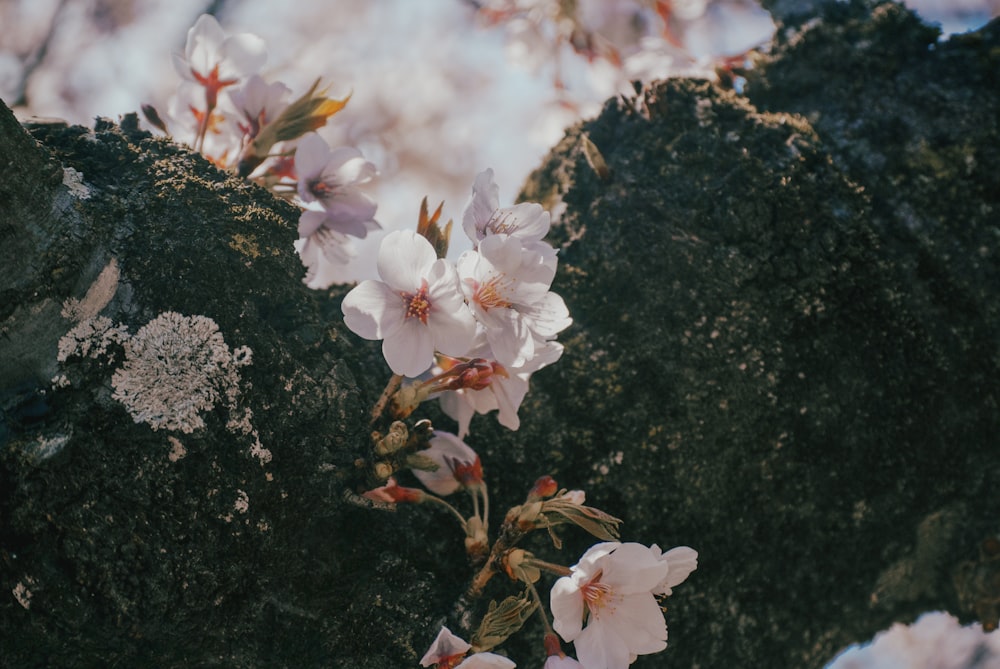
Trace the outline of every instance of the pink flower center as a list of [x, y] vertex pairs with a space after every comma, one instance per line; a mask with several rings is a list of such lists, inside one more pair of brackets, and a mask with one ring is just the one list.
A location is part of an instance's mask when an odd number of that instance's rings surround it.
[[509, 308], [512, 303], [505, 298], [505, 291], [509, 288], [511, 281], [506, 279], [505, 274], [492, 277], [484, 283], [480, 283], [470, 279], [465, 279], [473, 286], [473, 300], [485, 311], [498, 307]]
[[601, 583], [600, 579], [603, 574], [603, 570], [599, 570], [593, 578], [581, 587], [581, 592], [590, 612], [591, 615], [597, 616], [602, 608], [607, 604], [607, 598], [612, 594], [612, 590], [611, 586], [605, 583]]
[[426, 326], [428, 314], [432, 306], [431, 301], [427, 298], [428, 285], [426, 280], [422, 280], [422, 287], [415, 293], [400, 293], [407, 305], [405, 318], [417, 318]]
[[317, 179], [308, 183], [308, 190], [319, 200], [325, 200], [333, 194], [335, 187], [321, 179]]
[[445, 464], [452, 470], [454, 478], [465, 487], [472, 487], [482, 483], [483, 477], [483, 470], [481, 462], [477, 455], [473, 462], [462, 462], [456, 458], [445, 456]]

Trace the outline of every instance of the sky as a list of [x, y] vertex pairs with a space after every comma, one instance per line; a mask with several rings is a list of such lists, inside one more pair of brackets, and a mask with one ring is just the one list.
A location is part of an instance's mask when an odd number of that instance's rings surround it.
[[[0, 0], [0, 98], [20, 116], [55, 117], [90, 126], [97, 115], [116, 119], [148, 102], [164, 112], [180, 81], [171, 64], [171, 53], [183, 51], [188, 27], [211, 5], [227, 33], [252, 32], [267, 41], [266, 79], [284, 81], [297, 97], [319, 76], [336, 97], [351, 93], [349, 105], [321, 132], [332, 145], [355, 145], [381, 172], [368, 191], [379, 203], [377, 218], [386, 231], [414, 227], [421, 197], [428, 196], [432, 207], [444, 200], [444, 219], [455, 218], [457, 229], [476, 174], [489, 166], [495, 170], [502, 206], [511, 204], [527, 176], [572, 122], [595, 115], [603, 101], [623, 88], [631, 78], [685, 74], [711, 75], [715, 56], [735, 55], [768, 40], [774, 28], [768, 15], [749, 0], [678, 0], [680, 49], [633, 33], [634, 0], [581, 0], [590, 25], [605, 27], [628, 56], [621, 70], [600, 59], [591, 62], [565, 47], [559, 51], [538, 37], [546, 32], [530, 23], [491, 25], [476, 16], [468, 0], [302, 0], [298, 2], [177, 0]], [[927, 614], [910, 626], [896, 625], [865, 647], [854, 647], [830, 662], [829, 669], [1000, 669], [1000, 636], [961, 626], [946, 614]], [[907, 4], [949, 33], [973, 29], [1000, 13], [1000, 0], [910, 0]], [[376, 276], [372, 261], [381, 234], [357, 244], [358, 259], [327, 274], [328, 281], [351, 281]], [[456, 228], [452, 256], [466, 249]]]

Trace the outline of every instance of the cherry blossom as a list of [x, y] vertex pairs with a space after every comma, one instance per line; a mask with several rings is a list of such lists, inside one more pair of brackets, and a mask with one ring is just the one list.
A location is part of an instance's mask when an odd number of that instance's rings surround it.
[[504, 366], [521, 367], [534, 358], [541, 343], [551, 338], [570, 325], [572, 321], [562, 298], [549, 290], [556, 266], [539, 253], [524, 247], [519, 239], [506, 235], [494, 235], [483, 238], [478, 250], [467, 251], [458, 259], [457, 266], [463, 291], [475, 317], [485, 327], [485, 335], [496, 360]]
[[261, 38], [249, 33], [227, 36], [215, 18], [203, 13], [188, 32], [184, 55], [173, 54], [173, 64], [179, 75], [186, 80], [196, 82], [205, 89], [209, 108], [215, 108], [218, 92], [224, 87], [236, 84], [241, 78], [259, 71], [266, 60], [265, 43]]
[[238, 117], [237, 123], [246, 143], [256, 137], [264, 126], [275, 119], [288, 104], [287, 98], [292, 91], [286, 85], [280, 82], [267, 83], [259, 74], [252, 74], [242, 86], [228, 91], [229, 100], [235, 109]]
[[589, 669], [625, 669], [638, 655], [659, 652], [666, 648], [667, 632], [666, 624], [653, 592], [667, 577], [669, 566], [647, 547], [637, 543], [604, 542], [591, 547], [573, 568], [571, 575], [559, 578], [551, 590], [550, 604], [554, 619], [553, 627], [565, 641], [573, 641], [581, 664]]
[[454, 268], [444, 259], [438, 259], [431, 244], [413, 231], [395, 231], [384, 238], [379, 249], [377, 267], [381, 280], [365, 280], [349, 292], [341, 305], [347, 327], [364, 339], [383, 340], [382, 351], [389, 366], [395, 374], [414, 377], [427, 370], [433, 363], [435, 350], [450, 355], [462, 356], [468, 351], [476, 332], [475, 320], [463, 300]]
[[523, 203], [503, 208], [499, 207], [499, 187], [494, 181], [494, 171], [490, 168], [478, 174], [474, 182], [472, 196], [463, 214], [463, 229], [475, 246], [487, 236], [493, 234], [505, 234], [517, 237], [526, 242], [539, 242], [548, 233], [550, 226], [550, 216], [538, 203]]
[[[511, 430], [519, 430], [520, 422], [518, 410], [529, 388], [529, 380], [532, 373], [559, 360], [563, 351], [563, 346], [553, 341], [536, 342], [534, 357], [521, 366], [506, 368], [494, 361], [492, 365], [493, 372], [488, 384], [481, 388], [468, 387], [443, 393], [439, 399], [442, 410], [459, 424], [458, 435], [460, 439], [468, 435], [472, 417], [475, 413], [484, 414], [494, 411], [498, 412], [497, 419], [500, 424]], [[489, 359], [493, 354], [486, 340], [485, 332], [480, 331], [469, 355]]]
[[309, 133], [302, 137], [297, 146], [295, 157], [299, 195], [305, 203], [317, 202], [337, 220], [369, 221], [373, 218], [377, 205], [356, 187], [371, 180], [377, 173], [376, 165], [364, 159], [360, 151], [352, 147], [340, 147], [333, 149], [316, 133]]
[[436, 494], [444, 496], [452, 494], [461, 488], [473, 488], [482, 484], [483, 472], [479, 456], [463, 441], [454, 435], [443, 431], [435, 431], [433, 437], [429, 440], [430, 448], [418, 452], [439, 466], [433, 471], [414, 469], [413, 472], [423, 485]]

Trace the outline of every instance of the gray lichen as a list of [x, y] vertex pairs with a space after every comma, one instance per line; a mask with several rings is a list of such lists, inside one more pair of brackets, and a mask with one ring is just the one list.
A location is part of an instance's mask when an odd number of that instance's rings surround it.
[[237, 367], [250, 358], [243, 348], [234, 357], [214, 321], [204, 316], [184, 316], [175, 312], [165, 312], [143, 327], [125, 343], [125, 362], [112, 376], [113, 398], [123, 404], [136, 423], [147, 423], [153, 430], [166, 429], [190, 433], [205, 426], [201, 413], [213, 410], [221, 399], [232, 410], [238, 397], [240, 380]]

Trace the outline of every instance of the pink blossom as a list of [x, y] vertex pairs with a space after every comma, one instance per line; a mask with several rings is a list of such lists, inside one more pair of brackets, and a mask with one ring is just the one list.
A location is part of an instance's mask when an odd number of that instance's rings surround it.
[[298, 179], [298, 194], [305, 203], [318, 202], [334, 221], [340, 221], [345, 224], [373, 222], [377, 204], [359, 190], [358, 186], [370, 181], [377, 173], [374, 164], [364, 159], [360, 151], [352, 147], [340, 147], [333, 149], [316, 133], [309, 133], [302, 137], [297, 146], [295, 154], [295, 163]]
[[[518, 414], [519, 408], [529, 388], [529, 378], [534, 372], [557, 361], [563, 352], [563, 346], [553, 341], [535, 342], [535, 356], [522, 366], [505, 368], [494, 362], [493, 364], [502, 368], [505, 374], [493, 373], [489, 384], [480, 389], [465, 388], [443, 393], [439, 399], [442, 410], [459, 424], [458, 437], [463, 438], [468, 434], [472, 416], [476, 413], [483, 414], [498, 411], [497, 419], [500, 424], [512, 430], [519, 430], [520, 422]], [[485, 333], [480, 333], [469, 355], [488, 359], [493, 356], [486, 340]]]
[[349, 292], [341, 305], [347, 327], [363, 338], [383, 341], [382, 351], [393, 373], [414, 377], [427, 370], [433, 362], [435, 351], [460, 356], [466, 353], [474, 338], [476, 328], [474, 318], [464, 303], [454, 268], [445, 259], [438, 259], [432, 246], [427, 240], [411, 231], [397, 231], [385, 236], [379, 249], [377, 265], [381, 281], [365, 280]]
[[565, 641], [573, 641], [581, 664], [589, 669], [624, 669], [639, 655], [662, 651], [666, 647], [667, 627], [652, 591], [666, 578], [669, 567], [645, 546], [635, 543], [606, 542], [592, 546], [572, 569], [571, 575], [559, 579], [551, 589], [550, 602], [554, 620], [553, 627]]
[[287, 86], [280, 82], [268, 83], [257, 74], [252, 74], [241, 87], [228, 90], [228, 96], [238, 116], [237, 123], [244, 137], [244, 141], [249, 141], [256, 137], [264, 126], [275, 119], [288, 104], [287, 98], [291, 91]]
[[463, 214], [463, 229], [473, 244], [478, 245], [487, 235], [504, 234], [516, 237], [525, 242], [539, 242], [548, 233], [550, 226], [550, 216], [538, 203], [523, 203], [503, 208], [499, 207], [499, 188], [494, 181], [493, 169], [488, 169], [477, 175], [474, 183], [472, 196]]
[[493, 235], [483, 239], [477, 250], [467, 251], [458, 259], [457, 267], [466, 299], [477, 321], [484, 326], [486, 338], [496, 360], [504, 366], [522, 367], [536, 356], [536, 348], [570, 325], [572, 321], [562, 298], [549, 290], [555, 271], [555, 264], [540, 254], [523, 246], [519, 239], [505, 235]]

